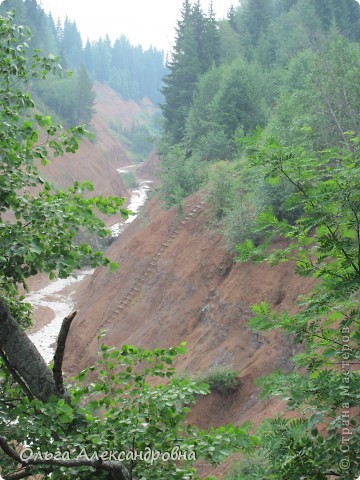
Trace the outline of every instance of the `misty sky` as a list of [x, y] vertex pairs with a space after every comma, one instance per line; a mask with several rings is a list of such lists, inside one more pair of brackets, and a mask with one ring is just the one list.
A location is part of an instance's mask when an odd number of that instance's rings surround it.
[[[58, 17], [64, 20], [66, 13], [71, 20], [75, 20], [84, 42], [88, 39], [97, 40], [100, 36], [104, 37], [107, 32], [112, 40], [124, 34], [130, 41], [134, 45], [140, 44], [147, 48], [151, 45], [163, 50], [169, 50], [173, 43], [174, 28], [180, 12], [183, 0], [40, 0], [39, 2], [47, 13], [51, 10], [55, 23]], [[214, 9], [218, 18], [224, 18], [231, 4], [238, 4], [238, 0], [213, 0]], [[203, 10], [207, 11], [210, 0], [202, 0]]]

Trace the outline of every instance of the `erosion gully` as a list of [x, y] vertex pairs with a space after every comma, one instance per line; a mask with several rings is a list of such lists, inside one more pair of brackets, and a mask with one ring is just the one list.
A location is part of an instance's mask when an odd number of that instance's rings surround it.
[[[35, 311], [40, 313], [43, 308], [50, 310], [50, 321], [44, 326], [36, 330], [36, 324], [29, 336], [47, 363], [52, 361], [54, 353], [55, 343], [64, 317], [74, 310], [75, 302], [75, 294], [82, 282], [93, 274], [94, 270], [85, 269], [77, 272], [75, 276], [70, 277], [66, 279], [58, 279], [49, 283], [45, 287], [32, 291], [27, 295], [26, 299], [33, 307]], [[126, 208], [135, 213], [125, 221], [119, 221], [113, 224], [110, 228], [112, 237], [118, 237], [123, 233], [128, 224], [134, 221], [141, 208], [145, 202], [152, 183], [150, 180], [141, 179], [137, 179], [138, 186], [131, 191], [130, 201]], [[132, 172], [136, 172], [138, 165], [130, 165], [116, 170], [121, 175]]]

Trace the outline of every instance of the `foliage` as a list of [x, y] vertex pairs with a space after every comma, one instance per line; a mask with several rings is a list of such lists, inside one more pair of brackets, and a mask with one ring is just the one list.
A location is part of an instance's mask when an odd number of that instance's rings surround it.
[[[4, 0], [0, 6], [0, 13], [5, 14], [13, 8], [16, 12], [16, 23], [23, 25], [29, 25], [32, 35], [28, 42], [31, 52], [39, 49], [46, 54], [54, 53], [60, 56], [60, 62], [64, 70], [80, 71], [82, 64], [93, 82], [95, 80], [108, 84], [118, 92], [123, 98], [128, 99], [140, 100], [146, 97], [151, 99], [155, 103], [161, 101], [162, 97], [159, 91], [162, 77], [166, 74], [166, 68], [164, 64], [164, 53], [152, 47], [144, 51], [140, 46], [132, 46], [125, 36], [116, 39], [112, 46], [109, 37], [101, 38], [97, 41], [83, 45], [80, 33], [75, 22], [66, 17], [63, 24], [58, 20], [56, 26], [50, 14], [46, 14], [38, 0]], [[52, 92], [65, 101], [68, 84], [58, 82], [57, 86], [61, 91]], [[49, 103], [48, 107], [53, 108]]]
[[[194, 402], [195, 395], [207, 394], [208, 386], [188, 380], [171, 379], [174, 375], [173, 362], [178, 354], [184, 353], [184, 346], [168, 349], [144, 350], [126, 345], [119, 350], [102, 345], [101, 347], [101, 356], [96, 365], [80, 373], [70, 388], [71, 404], [57, 398], [45, 404], [37, 400], [30, 401], [25, 399], [14, 408], [2, 412], [1, 421], [3, 431], [19, 444], [28, 446], [23, 455], [28, 457], [31, 452], [48, 452], [54, 456], [58, 452], [67, 452], [70, 458], [85, 458], [111, 452], [123, 453], [128, 459], [122, 463], [131, 473], [131, 478], [165, 479], [174, 478], [197, 478], [193, 466], [195, 458], [203, 458], [212, 463], [220, 463], [232, 450], [240, 448], [251, 451], [256, 442], [255, 437], [248, 435], [249, 425], [236, 428], [231, 426], [203, 431], [184, 422], [189, 405]], [[30, 468], [33, 474], [42, 473], [55, 479], [88, 478], [90, 472], [98, 478], [109, 478], [107, 473], [95, 468], [83, 467], [67, 468], [41, 464]], [[14, 462], [6, 459], [3, 454], [2, 459], [3, 475], [15, 469]], [[170, 379], [154, 387], [154, 379]], [[16, 418], [18, 422], [15, 429], [12, 423]], [[20, 394], [16, 388], [13, 393]]]
[[259, 65], [247, 65], [240, 58], [229, 65], [223, 68], [223, 75], [219, 87], [220, 87], [214, 99], [213, 108], [213, 114], [216, 119], [218, 124], [222, 126], [229, 138], [233, 138], [236, 131], [241, 127], [246, 135], [249, 133], [258, 125], [264, 124], [265, 112], [264, 107], [261, 101], [262, 79], [262, 73]]
[[130, 128], [123, 127], [120, 118], [116, 119], [111, 119], [109, 122], [109, 127], [116, 133], [126, 149], [127, 156], [135, 162], [143, 162], [152, 150], [154, 141], [159, 135], [159, 123], [157, 115], [147, 112], [142, 112], [133, 122]]
[[195, 155], [187, 158], [184, 149], [179, 146], [169, 148], [165, 153], [161, 165], [161, 176], [162, 182], [161, 191], [161, 195], [167, 208], [177, 205], [181, 205], [184, 198], [197, 190], [205, 183], [207, 174], [203, 164]]
[[93, 83], [83, 65], [79, 69], [74, 76], [70, 74], [65, 78], [53, 77], [47, 78], [45, 82], [36, 82], [33, 87], [36, 94], [56, 116], [63, 119], [67, 125], [79, 125], [83, 124], [90, 125], [94, 113], [95, 97], [95, 93], [93, 89]]
[[259, 130], [253, 139], [246, 140], [253, 165], [261, 165], [270, 181], [287, 180], [295, 189], [289, 200], [295, 205], [302, 205], [302, 213], [293, 224], [267, 213], [260, 216], [260, 227], [265, 228], [271, 237], [280, 235], [288, 239], [288, 246], [284, 248], [267, 250], [268, 242], [255, 248], [250, 240], [238, 247], [239, 260], [265, 260], [273, 264], [289, 260], [296, 261], [296, 273], [318, 280], [312, 292], [302, 300], [300, 312], [294, 315], [284, 312], [280, 315], [272, 311], [266, 303], [253, 306], [254, 316], [250, 323], [251, 327], [262, 330], [280, 328], [293, 336], [304, 348], [293, 360], [302, 373], [293, 372], [287, 376], [278, 371], [261, 381], [265, 395], [280, 395], [287, 400], [288, 409], [297, 410], [300, 417], [296, 419], [276, 418], [268, 421], [261, 432], [262, 444], [274, 469], [281, 478], [299, 478], [303, 475], [326, 480], [331, 474], [343, 479], [356, 478], [357, 470], [356, 451], [360, 435], [359, 428], [353, 410], [359, 399], [357, 389], [360, 373], [353, 368], [358, 351], [360, 310], [358, 304], [360, 278], [359, 195], [360, 157], [359, 138], [349, 135], [345, 146], [314, 152], [298, 147], [284, 147], [274, 138], [265, 138]]
[[123, 35], [116, 39], [113, 46], [108, 36], [99, 39], [98, 41], [86, 44], [84, 51], [84, 63], [90, 74], [98, 81], [108, 84], [125, 99], [129, 99], [140, 100], [146, 97], [157, 103], [163, 98], [159, 92], [162, 78], [166, 73], [166, 68], [164, 65], [164, 53], [152, 47], [147, 50], [143, 50], [141, 46], [132, 46], [126, 37]]
[[228, 395], [235, 392], [241, 385], [241, 381], [239, 378], [238, 373], [229, 367], [225, 366], [215, 366], [210, 369], [207, 373], [201, 375], [196, 378], [197, 382], [204, 383], [208, 385], [211, 391], [215, 391], [220, 394], [226, 394]]
[[216, 218], [221, 221], [223, 235], [228, 249], [232, 252], [237, 244], [249, 239], [258, 243], [265, 234], [257, 225], [260, 214], [270, 211], [281, 219], [286, 219], [290, 222], [294, 221], [301, 210], [301, 206], [290, 205], [288, 200], [295, 188], [282, 180], [271, 184], [265, 180], [262, 167], [249, 167], [245, 157], [237, 162], [220, 162], [212, 166], [209, 176], [209, 181], [207, 186], [211, 203], [211, 207]]
[[12, 10], [15, 11], [15, 20], [18, 25], [26, 25], [32, 33], [27, 39], [27, 43], [31, 54], [35, 52], [36, 49], [39, 49], [46, 55], [58, 53], [58, 43], [55, 25], [51, 15], [46, 14], [36, 0], [3, 0], [0, 5], [0, 15], [5, 15]]
[[232, 27], [231, 20], [227, 21], [219, 21], [220, 50], [220, 63], [223, 64], [231, 62], [242, 55], [240, 37], [237, 31]]
[[262, 450], [258, 450], [240, 462], [233, 465], [229, 474], [225, 478], [225, 480], [260, 480], [276, 478], [274, 475], [276, 471], [270, 472], [269, 462], [264, 451]]
[[235, 170], [232, 164], [225, 162], [218, 162], [211, 167], [209, 174], [209, 179], [208, 186], [209, 198], [211, 201], [211, 207], [216, 218], [221, 219], [232, 207], [236, 192], [236, 185], [233, 177], [237, 175]]
[[148, 155], [152, 149], [152, 143], [150, 133], [148, 129], [145, 125], [141, 125], [135, 126], [134, 124], [130, 130], [124, 129], [124, 134], [131, 143], [132, 145], [131, 150], [142, 159]]
[[254, 55], [263, 66], [272, 70], [276, 67], [284, 68], [298, 53], [311, 48], [316, 41], [316, 36], [322, 32], [321, 23], [320, 19], [317, 17], [315, 8], [307, 2], [301, 1], [288, 11], [283, 13], [280, 17], [275, 17], [269, 24], [267, 33], [260, 38]]
[[239, 12], [240, 14], [234, 19], [238, 32], [244, 39], [245, 44], [247, 48], [247, 55], [250, 56], [254, 48], [257, 44], [262, 34], [266, 32], [267, 28], [272, 16], [273, 2], [269, 0], [247, 0]]
[[223, 234], [228, 251], [234, 251], [235, 246], [239, 243], [249, 239], [257, 243], [261, 237], [261, 233], [256, 230], [258, 216], [264, 209], [264, 205], [261, 198], [257, 197], [252, 192], [245, 195], [239, 194], [235, 199], [230, 210], [227, 213], [223, 221]]
[[[133, 478], [164, 479], [198, 478], [193, 465], [198, 456], [216, 465], [236, 449], [252, 451], [257, 439], [250, 435], [248, 423], [238, 428], [230, 426], [204, 431], [185, 423], [185, 416], [196, 395], [206, 394], [209, 387], [185, 380], [170, 379], [174, 373], [173, 362], [177, 355], [184, 352], [184, 344], [177, 348], [146, 350], [125, 345], [119, 350], [102, 345], [100, 359], [95, 366], [80, 373], [64, 391], [63, 386], [51, 397], [45, 393], [41, 401], [29, 382], [25, 384], [21, 373], [8, 361], [10, 349], [20, 356], [25, 351], [1, 337], [0, 356], [0, 452], [1, 472], [5, 479], [33, 477], [40, 474], [53, 479], [117, 478], [129, 480]], [[51, 373], [28, 338], [17, 325], [16, 320], [25, 326], [30, 311], [18, 295], [17, 285], [39, 272], [47, 272], [52, 277], [67, 277], [87, 260], [92, 266], [103, 265], [117, 266], [85, 244], [75, 245], [75, 235], [82, 226], [103, 236], [108, 232], [92, 210], [97, 209], [104, 214], [120, 212], [126, 219], [128, 213], [122, 206], [125, 199], [84, 196], [94, 188], [89, 182], [77, 183], [65, 191], [53, 191], [48, 183], [40, 177], [36, 163], [48, 163], [48, 149], [56, 156], [77, 150], [79, 136], [86, 134], [82, 127], [74, 127], [63, 133], [60, 126], [52, 124], [51, 117], [32, 113], [34, 105], [29, 94], [24, 92], [26, 81], [32, 76], [41, 78], [57, 70], [57, 57], [43, 58], [36, 52], [29, 67], [25, 55], [27, 49], [22, 27], [13, 26], [13, 16], [0, 18], [0, 66], [2, 73], [0, 88], [0, 116], [3, 126], [0, 138], [1, 159], [0, 206], [1, 210], [0, 291], [0, 325], [10, 324], [14, 334], [10, 337], [27, 347], [32, 357], [21, 358], [30, 364], [35, 360], [51, 379]], [[37, 377], [35, 383], [40, 386], [44, 379]], [[45, 140], [39, 144], [40, 130]], [[160, 385], [154, 386], [154, 379], [160, 379]]]
[[289, 64], [288, 73], [287, 88], [282, 92], [268, 127], [269, 132], [278, 136], [290, 144], [297, 144], [308, 145], [312, 148], [319, 149], [329, 147], [340, 141], [350, 144], [344, 132], [352, 131], [359, 135], [359, 126], [356, 113], [359, 107], [360, 98], [358, 89], [354, 86], [354, 78], [359, 75], [360, 61], [360, 49], [358, 44], [351, 44], [347, 40], [336, 37], [328, 40], [323, 37], [319, 36], [316, 49], [299, 53]]
[[192, 102], [193, 95], [196, 90], [196, 85], [201, 75], [207, 72], [214, 63], [218, 65], [219, 57], [219, 38], [213, 12], [209, 12], [208, 17], [203, 13], [198, 2], [192, 6], [189, 1], [184, 0], [181, 19], [178, 23], [176, 39], [171, 61], [168, 66], [169, 72], [164, 79], [164, 86], [162, 90], [165, 102], [162, 106], [164, 121], [164, 129], [171, 146], [180, 142], [184, 136], [184, 129], [187, 115]]
[[185, 144], [187, 149], [191, 152], [195, 151], [199, 153], [204, 160], [211, 160], [225, 158], [231, 153], [227, 147], [228, 140], [219, 126], [213, 119], [211, 106], [215, 96], [220, 86], [222, 77], [222, 73], [220, 69], [213, 67], [199, 79], [197, 90], [194, 95], [191, 107], [188, 114], [185, 127]]
[[260, 69], [256, 66], [250, 67], [240, 58], [231, 63], [210, 70], [199, 80], [198, 90], [194, 95], [192, 106], [189, 111], [186, 124], [185, 144], [189, 151], [197, 153], [201, 159], [213, 161], [217, 160], [230, 159], [237, 153], [234, 139], [239, 130], [246, 134], [250, 132], [259, 124], [263, 124], [265, 117], [265, 107], [261, 100], [262, 83]]

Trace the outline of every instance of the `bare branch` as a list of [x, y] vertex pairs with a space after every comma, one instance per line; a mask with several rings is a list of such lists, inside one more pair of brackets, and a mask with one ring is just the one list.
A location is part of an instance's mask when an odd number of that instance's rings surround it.
[[4, 480], [20, 480], [24, 478], [27, 478], [32, 475], [31, 469], [27, 468], [26, 468], [15, 473], [4, 476]]
[[54, 357], [53, 376], [55, 383], [57, 389], [61, 397], [66, 393], [65, 392], [63, 381], [62, 367], [65, 348], [68, 334], [71, 324], [77, 313], [77, 310], [72, 313], [64, 318], [58, 337], [56, 351]]

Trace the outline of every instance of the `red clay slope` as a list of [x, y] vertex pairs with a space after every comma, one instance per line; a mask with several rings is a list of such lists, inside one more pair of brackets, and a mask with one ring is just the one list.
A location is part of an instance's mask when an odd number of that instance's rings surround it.
[[[101, 329], [108, 328], [107, 343], [119, 346], [125, 343], [148, 347], [170, 347], [186, 340], [189, 353], [178, 360], [177, 369], [191, 373], [206, 372], [212, 365], [228, 365], [238, 371], [243, 384], [238, 392], [228, 397], [214, 394], [200, 400], [192, 410], [189, 419], [203, 427], [230, 423], [239, 424], [250, 419], [256, 424], [262, 419], [283, 408], [279, 401], [259, 401], [259, 390], [254, 385], [254, 379], [277, 368], [291, 369], [289, 358], [293, 352], [293, 346], [289, 340], [274, 332], [265, 335], [252, 333], [247, 327], [247, 321], [251, 315], [251, 305], [264, 299], [277, 308], [294, 310], [297, 297], [310, 289], [310, 283], [294, 275], [292, 264], [283, 264], [275, 268], [263, 265], [234, 264], [232, 258], [225, 250], [221, 235], [213, 221], [206, 203], [201, 203], [201, 193], [189, 199], [184, 218], [179, 218], [174, 210], [163, 211], [156, 197], [148, 202], [145, 211], [109, 249], [108, 256], [120, 264], [119, 271], [112, 273], [105, 269], [97, 269], [90, 283], [84, 286], [78, 294], [78, 314], [72, 327], [67, 347], [65, 369], [72, 374], [95, 361], [99, 344], [97, 335]], [[148, 110], [151, 106], [122, 101], [109, 87], [97, 85], [97, 111], [93, 124], [96, 131], [96, 144], [84, 141], [77, 155], [61, 160], [55, 160], [50, 167], [50, 176], [63, 186], [73, 179], [92, 180], [98, 193], [124, 195], [120, 177], [115, 172], [117, 168], [130, 163], [121, 143], [109, 126], [109, 121], [119, 121], [124, 128], [130, 126], [144, 108]], [[153, 177], [159, 167], [154, 154], [138, 173], [142, 178]], [[222, 470], [216, 472], [222, 478]], [[206, 467], [203, 473], [210, 473]]]
[[232, 423], [239, 424], [249, 419], [256, 422], [282, 408], [280, 402], [259, 402], [259, 391], [253, 384], [254, 379], [277, 368], [291, 369], [289, 358], [293, 351], [292, 343], [275, 332], [264, 335], [250, 332], [246, 324], [251, 314], [251, 304], [264, 300], [278, 308], [294, 310], [297, 297], [310, 289], [309, 283], [293, 274], [293, 265], [283, 264], [278, 267], [248, 264], [234, 264], [232, 258], [225, 250], [221, 236], [213, 222], [207, 206], [199, 194], [188, 199], [189, 206], [183, 218], [177, 217], [174, 210], [163, 211], [155, 197], [148, 202], [145, 211], [109, 249], [108, 255], [121, 265], [117, 272], [111, 273], [105, 269], [98, 269], [90, 282], [79, 296], [79, 313], [72, 327], [66, 353], [66, 370], [74, 373], [95, 361], [99, 344], [97, 334], [104, 328], [110, 330], [105, 340], [110, 345], [134, 344], [148, 348], [174, 346], [186, 340], [189, 352], [177, 361], [179, 370], [191, 373], [206, 372], [212, 365], [228, 365], [238, 371], [243, 384], [237, 393], [229, 397], [212, 395], [202, 400], [192, 411], [191, 420], [202, 426]]
[[108, 86], [96, 82], [95, 86], [96, 98], [95, 113], [90, 130], [95, 131], [95, 138], [92, 142], [84, 138], [80, 143], [80, 147], [76, 154], [68, 154], [63, 157], [55, 159], [44, 169], [43, 174], [57, 186], [63, 188], [71, 185], [74, 180], [84, 181], [89, 179], [94, 185], [96, 194], [126, 196], [128, 193], [119, 174], [117, 174], [116, 169], [131, 163], [121, 141], [115, 132], [109, 127], [112, 122], [117, 122], [126, 128], [130, 128], [133, 123], [138, 121], [144, 111], [150, 113], [155, 113], [155, 107], [148, 101], [137, 103], [131, 100], [126, 101], [121, 98]]

